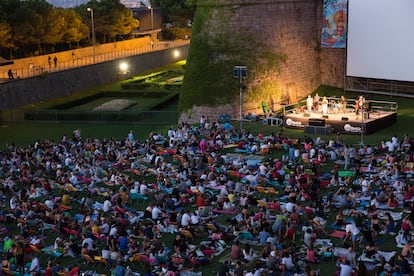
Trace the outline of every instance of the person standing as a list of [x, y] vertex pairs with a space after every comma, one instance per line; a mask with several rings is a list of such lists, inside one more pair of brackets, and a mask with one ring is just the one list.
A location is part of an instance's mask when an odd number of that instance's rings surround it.
[[350, 165], [350, 150], [348, 146], [346, 145], [345, 144], [343, 152], [344, 160], [344, 170], [347, 170], [349, 165]]
[[11, 68], [10, 70], [9, 68], [8, 73], [9, 80], [13, 80], [14, 78], [14, 76]]
[[32, 60], [30, 60], [29, 67], [29, 72], [32, 73], [33, 73], [34, 65]]
[[40, 263], [38, 258], [33, 254], [31, 257], [32, 258], [30, 267], [29, 272], [30, 272], [32, 276], [40, 276]]
[[326, 96], [324, 96], [322, 100], [322, 114], [325, 115], [328, 113], [328, 101]]
[[15, 263], [17, 267], [17, 269], [20, 273], [24, 273], [24, 269], [25, 265], [24, 261], [25, 247], [23, 241], [18, 241], [14, 254], [15, 259]]
[[130, 130], [129, 134], [128, 132], [128, 139], [130, 142], [134, 142], [135, 139], [134, 138], [133, 130]]
[[52, 60], [52, 59], [49, 55], [48, 59], [49, 69], [51, 68]]
[[58, 59], [57, 56], [54, 56], [54, 60], [53, 58], [54, 63], [54, 67], [58, 67], [57, 66]]
[[316, 93], [313, 100], [314, 108], [315, 111], [319, 111], [319, 102], [320, 98], [318, 94], [319, 93]]
[[202, 131], [205, 127], [205, 121], [206, 123], [205, 117], [203, 114], [200, 119], [200, 129], [202, 129]]
[[346, 98], [342, 95], [340, 99], [340, 107], [339, 105], [340, 112], [345, 113], [346, 111], [346, 104], [347, 106]]
[[309, 96], [308, 94], [307, 103], [307, 107], [308, 113], [311, 113], [313, 105], [313, 99], [310, 94]]

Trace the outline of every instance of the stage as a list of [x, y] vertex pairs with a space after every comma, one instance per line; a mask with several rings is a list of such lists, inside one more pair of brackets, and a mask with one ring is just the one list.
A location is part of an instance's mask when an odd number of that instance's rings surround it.
[[328, 113], [324, 115], [320, 112], [308, 112], [303, 109], [296, 109], [286, 113], [283, 118], [284, 126], [290, 128], [303, 128], [306, 133], [317, 135], [326, 135], [332, 133], [359, 134], [370, 134], [396, 123], [397, 119], [397, 111], [386, 111], [378, 110], [364, 111], [357, 114], [354, 109], [347, 109], [340, 111]]

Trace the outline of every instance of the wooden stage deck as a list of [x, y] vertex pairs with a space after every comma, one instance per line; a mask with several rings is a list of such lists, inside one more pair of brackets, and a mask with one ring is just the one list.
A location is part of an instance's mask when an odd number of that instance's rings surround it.
[[361, 113], [357, 115], [354, 110], [348, 109], [343, 112], [329, 113], [324, 116], [319, 112], [289, 113], [284, 115], [284, 126], [290, 128], [303, 128], [307, 133], [322, 134], [336, 133], [355, 134], [370, 134], [394, 124], [397, 122], [397, 112], [385, 111], [365, 111], [363, 117]]

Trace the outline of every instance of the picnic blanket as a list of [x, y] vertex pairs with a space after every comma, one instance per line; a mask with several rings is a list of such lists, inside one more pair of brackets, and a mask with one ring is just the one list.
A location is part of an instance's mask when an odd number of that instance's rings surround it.
[[215, 208], [211, 210], [215, 213], [222, 214], [227, 214], [232, 215], [238, 212], [238, 210], [237, 209], [229, 210], [223, 210]]
[[330, 235], [330, 236], [342, 239], [345, 237], [346, 233], [347, 232], [343, 231], [336, 230], [328, 235]]
[[335, 247], [333, 250], [333, 254], [338, 257], [341, 257], [346, 255], [348, 251], [348, 248], [339, 247]]
[[338, 176], [341, 177], [351, 177], [355, 176], [355, 171], [338, 171]]
[[[382, 251], [378, 250], [377, 252], [378, 256], [382, 257], [388, 262], [396, 255], [396, 251], [389, 251], [391, 252], [386, 251]], [[374, 262], [374, 263], [378, 262], [377, 258], [368, 258], [364, 255], [366, 254], [364, 252], [358, 259], [358, 261], [371, 262], [371, 263]]]
[[379, 211], [378, 214], [378, 218], [383, 219], [385, 219], [385, 213], [390, 213], [391, 217], [396, 221], [401, 220], [403, 215], [403, 212], [397, 212], [389, 211], [383, 212], [385, 211]]
[[331, 240], [329, 239], [316, 239], [314, 243], [315, 248], [316, 247], [320, 245], [325, 246], [331, 247], [333, 245]]

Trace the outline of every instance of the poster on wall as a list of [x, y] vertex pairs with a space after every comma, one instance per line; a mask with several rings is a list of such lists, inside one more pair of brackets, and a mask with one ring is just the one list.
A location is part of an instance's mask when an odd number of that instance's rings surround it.
[[324, 0], [323, 11], [322, 31], [321, 46], [328, 48], [346, 48], [347, 21], [347, 4], [348, 0]]

